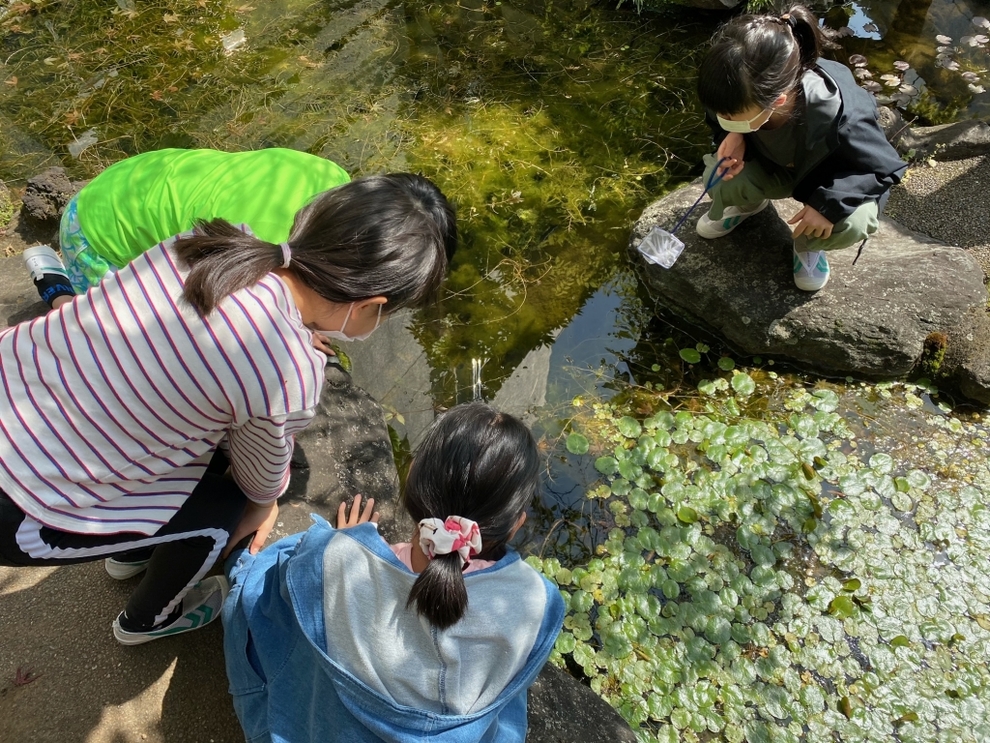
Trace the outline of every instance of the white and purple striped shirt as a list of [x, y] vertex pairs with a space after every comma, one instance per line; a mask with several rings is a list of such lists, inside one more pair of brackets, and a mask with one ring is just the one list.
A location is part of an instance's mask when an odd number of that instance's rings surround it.
[[0, 486], [25, 513], [47, 526], [68, 532], [102, 534], [133, 532], [151, 535], [172, 518], [202, 477], [213, 450], [226, 436], [234, 479], [249, 498], [263, 504], [274, 500], [287, 488], [294, 433], [304, 428], [314, 415], [324, 380], [325, 356], [316, 350], [286, 284], [273, 273], [222, 300], [217, 309], [204, 319], [181, 298], [186, 271], [178, 266], [169, 238], [58, 311], [0, 332]]

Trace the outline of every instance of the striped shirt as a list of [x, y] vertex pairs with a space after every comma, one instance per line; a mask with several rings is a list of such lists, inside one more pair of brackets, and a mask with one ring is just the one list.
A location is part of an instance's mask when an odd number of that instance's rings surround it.
[[274, 274], [223, 299], [216, 310], [203, 319], [181, 298], [186, 270], [178, 265], [169, 238], [61, 309], [0, 332], [0, 486], [25, 513], [51, 528], [77, 533], [110, 534], [128, 531], [151, 535], [172, 518], [202, 477], [213, 450], [226, 437], [233, 478], [250, 499], [259, 503], [273, 502], [287, 487], [293, 435], [311, 421], [321, 392], [325, 357], [312, 347], [311, 337], [285, 283]]

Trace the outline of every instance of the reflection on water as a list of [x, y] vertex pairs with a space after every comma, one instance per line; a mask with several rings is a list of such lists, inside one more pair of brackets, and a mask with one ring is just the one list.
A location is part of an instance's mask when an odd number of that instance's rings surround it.
[[931, 124], [943, 123], [958, 118], [980, 118], [990, 115], [990, 44], [980, 42], [978, 36], [990, 34], [990, 23], [983, 25], [990, 14], [990, 4], [976, 0], [912, 0], [908, 1], [862, 0], [833, 8], [826, 16], [826, 25], [837, 30], [846, 27], [853, 34], [839, 39], [846, 58], [853, 54], [863, 55], [869, 61], [866, 67], [877, 87], [880, 100], [893, 103]]
[[[443, 303], [407, 325], [422, 354], [427, 390], [417, 390], [417, 412], [425, 414], [424, 396], [443, 406], [480, 396], [520, 410], [539, 404], [557, 405], [575, 395], [619, 389], [628, 381], [675, 389], [684, 374], [677, 346], [695, 342], [650, 323], [651, 307], [640, 302], [625, 252], [629, 226], [648, 202], [695, 173], [708, 141], [692, 90], [697, 53], [725, 14], [680, 9], [644, 15], [582, 0], [474, 0], [440, 4], [416, 0], [270, 0], [256, 4], [216, 0], [38, 1], [6, 4], [0, 10], [3, 46], [0, 93], [0, 177], [16, 185], [48, 164], [63, 164], [74, 178], [88, 177], [129, 154], [167, 146], [243, 149], [271, 146], [292, 147], [331, 158], [355, 174], [400, 169], [417, 170], [435, 179], [457, 205], [462, 241]], [[960, 76], [935, 65], [937, 33], [959, 39], [982, 11], [974, 2], [866, 0], [831, 10], [827, 25], [852, 29], [837, 57], [861, 52], [877, 76], [900, 58], [910, 62], [922, 86], [965, 115], [986, 114], [986, 97], [968, 93]]]

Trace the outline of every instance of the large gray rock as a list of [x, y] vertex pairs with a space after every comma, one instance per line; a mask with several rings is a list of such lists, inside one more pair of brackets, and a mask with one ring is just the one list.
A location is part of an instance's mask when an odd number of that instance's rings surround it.
[[327, 364], [326, 381], [316, 415], [310, 425], [296, 436], [290, 485], [283, 499], [281, 532], [292, 533], [307, 529], [310, 523], [308, 513], [318, 513], [333, 524], [339, 503], [360, 494], [365, 498], [374, 498], [382, 517], [380, 532], [389, 541], [407, 541], [413, 527], [398, 505], [398, 476], [389, 435], [380, 405], [365, 391], [352, 383], [350, 375], [337, 364]]
[[916, 161], [933, 157], [941, 161], [966, 159], [990, 153], [990, 120], [970, 120], [929, 127], [915, 127], [905, 121], [898, 110], [888, 107], [881, 107], [879, 120], [888, 139], [902, 155], [907, 155]]
[[655, 225], [669, 226], [702, 192], [698, 182], [674, 192], [647, 208], [634, 228], [629, 247], [642, 265], [642, 277], [658, 303], [678, 316], [723, 339], [742, 354], [778, 356], [820, 373], [848, 374], [866, 378], [894, 378], [910, 373], [922, 357], [926, 339], [943, 335], [946, 361], [938, 370], [945, 377], [965, 382], [966, 395], [990, 403], [986, 367], [988, 322], [983, 272], [974, 258], [965, 251], [936, 242], [885, 219], [857, 258], [857, 248], [830, 253], [832, 272], [829, 284], [817, 293], [802, 292], [793, 286], [790, 230], [776, 209], [788, 216], [800, 207], [795, 201], [782, 201], [746, 221], [730, 235], [714, 241], [700, 239], [693, 226], [708, 204], [702, 203], [678, 234], [687, 247], [671, 270], [647, 264], [634, 248]]
[[432, 371], [425, 351], [413, 332], [414, 316], [409, 310], [400, 310], [387, 318], [376, 332], [366, 341], [341, 343], [341, 349], [351, 358], [354, 383], [369, 393], [388, 413], [388, 421], [399, 438], [405, 438], [411, 448], [415, 449], [427, 427], [432, 423], [435, 414], [432, 390]]
[[528, 702], [529, 720], [527, 743], [635, 743], [637, 737], [617, 712], [589, 689], [561, 669], [548, 665], [543, 670], [530, 690]]

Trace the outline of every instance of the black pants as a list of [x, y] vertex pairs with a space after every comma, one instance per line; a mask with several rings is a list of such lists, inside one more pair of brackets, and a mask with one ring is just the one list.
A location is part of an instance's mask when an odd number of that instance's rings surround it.
[[[130, 561], [150, 558], [147, 572], [129, 599], [125, 610], [130, 623], [148, 628], [164, 619], [179, 605], [186, 592], [202, 578], [216, 562], [241, 518], [246, 504], [246, 496], [232, 480], [216, 473], [219, 468], [213, 464], [180, 509], [167, 524], [152, 536], [134, 533], [107, 535], [92, 535], [63, 532], [40, 525], [28, 518], [0, 489], [0, 566], [46, 566], [72, 564], [117, 556]], [[27, 554], [18, 546], [17, 537], [18, 530], [32, 533], [32, 544], [37, 544], [39, 536], [42, 546]]]

